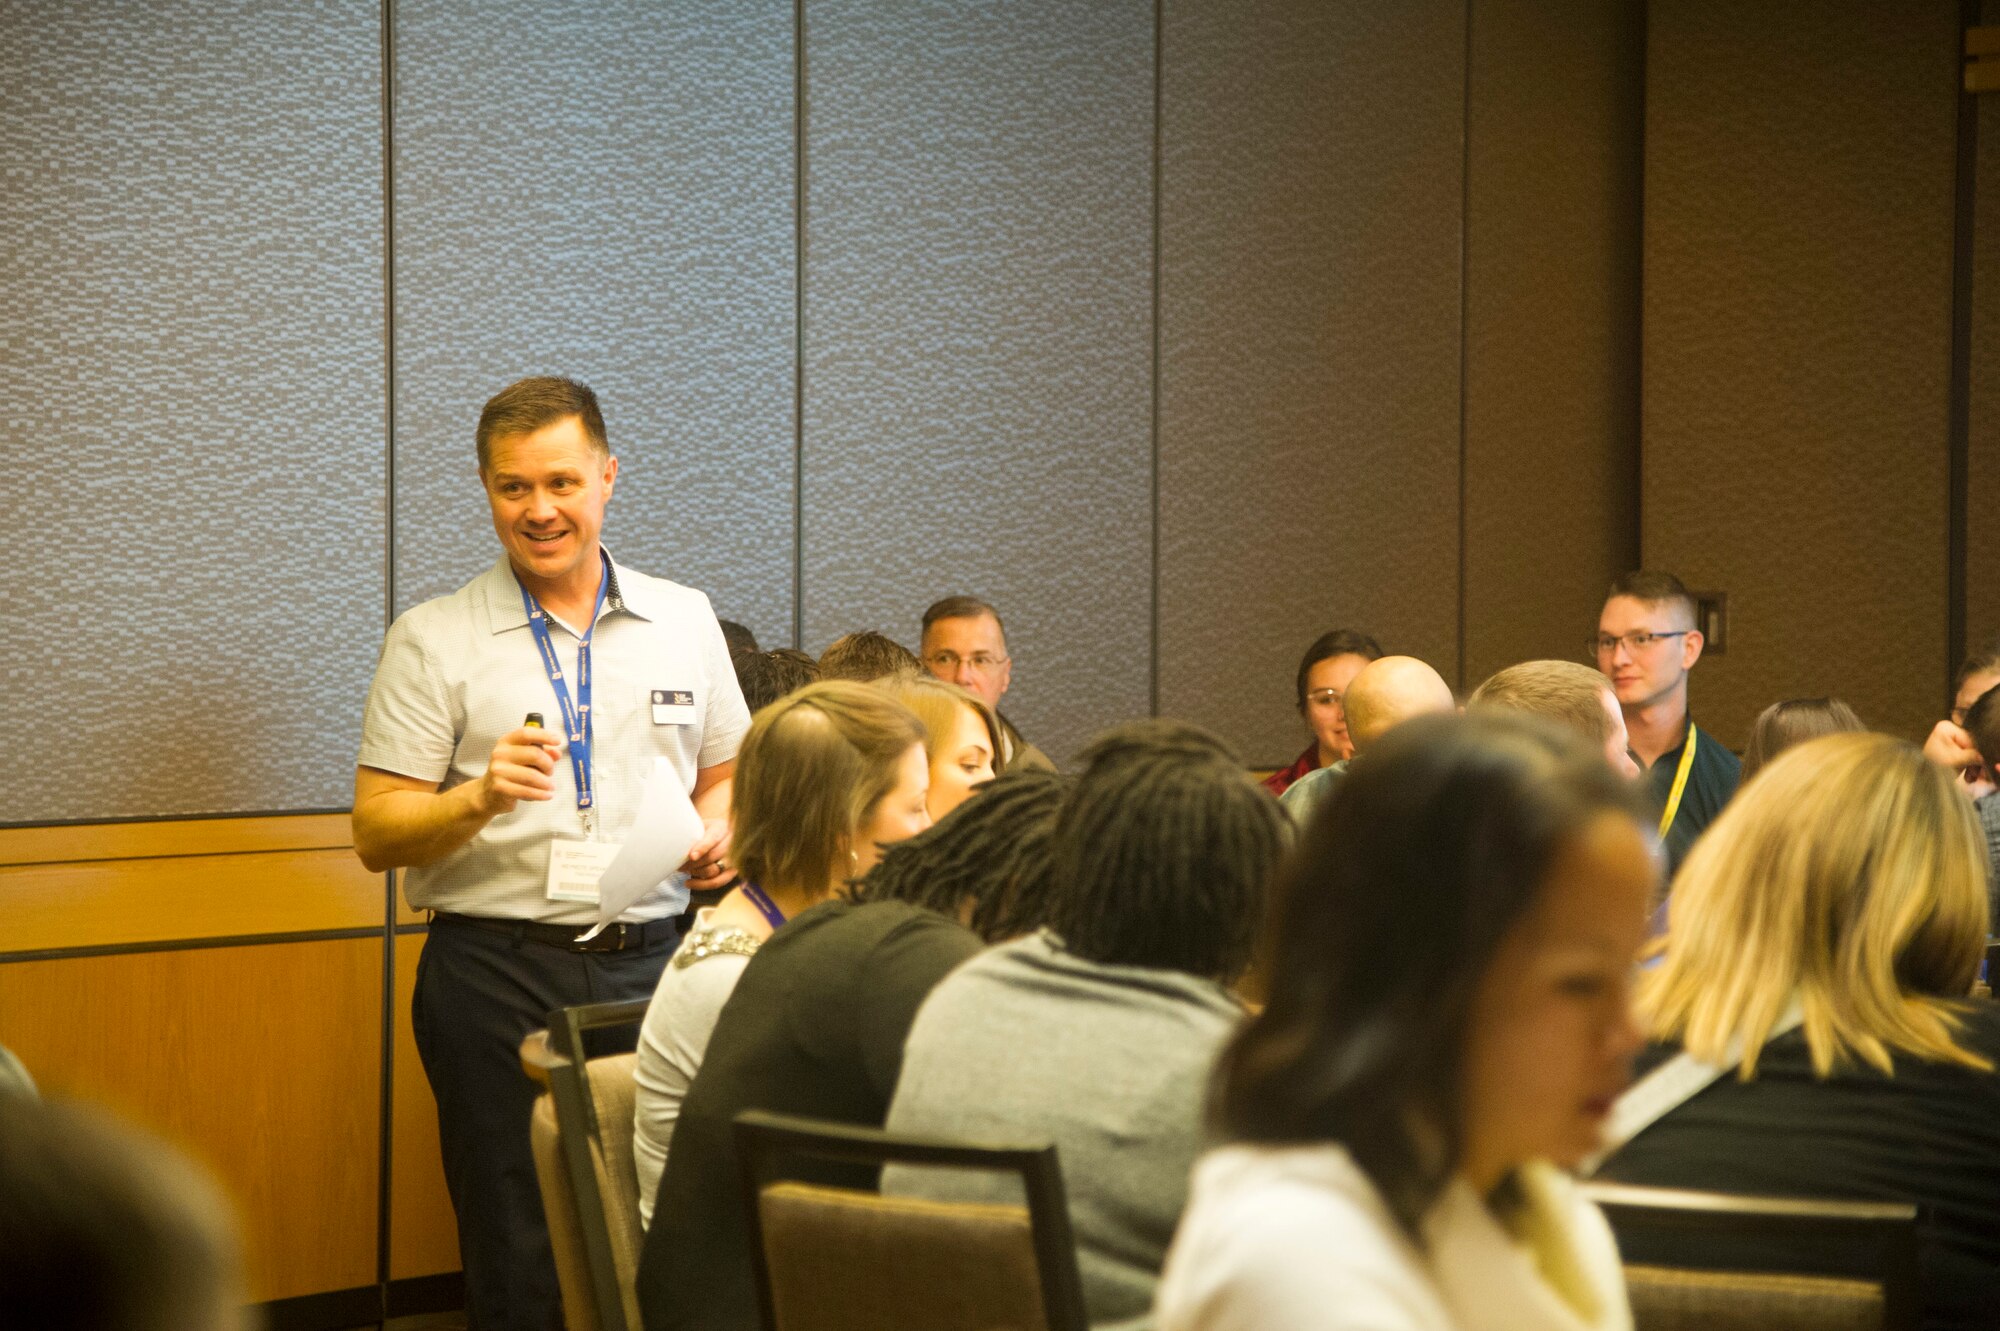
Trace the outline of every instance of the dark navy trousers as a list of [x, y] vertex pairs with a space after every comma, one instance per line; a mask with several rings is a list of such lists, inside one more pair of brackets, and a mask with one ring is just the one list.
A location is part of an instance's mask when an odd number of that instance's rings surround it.
[[[548, 1013], [558, 1007], [650, 997], [676, 942], [670, 922], [652, 946], [620, 952], [584, 953], [445, 920], [433, 922], [420, 959], [412, 1004], [413, 1034], [437, 1103], [444, 1174], [457, 1219], [471, 1331], [560, 1331], [563, 1326], [559, 1288], [530, 1146], [530, 1115], [538, 1087], [522, 1072], [518, 1050], [524, 1036], [547, 1025]], [[587, 1050], [593, 1056], [629, 1051], [636, 1045], [636, 1027], [591, 1033]]]

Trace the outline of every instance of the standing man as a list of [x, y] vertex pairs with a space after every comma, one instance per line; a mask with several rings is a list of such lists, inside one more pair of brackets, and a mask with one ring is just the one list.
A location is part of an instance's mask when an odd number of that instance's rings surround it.
[[974, 596], [945, 597], [931, 605], [923, 615], [919, 656], [932, 675], [965, 688], [980, 697], [998, 718], [1001, 727], [1002, 769], [1021, 767], [1053, 771], [1055, 765], [1037, 748], [1027, 742], [999, 709], [999, 701], [1010, 685], [1011, 667], [1002, 623], [995, 607]]
[[[599, 534], [618, 471], [592, 390], [569, 379], [538, 377], [511, 384], [485, 404], [476, 433], [479, 471], [503, 557], [459, 591], [410, 609], [390, 627], [366, 705], [353, 811], [354, 846], [369, 870], [401, 869], [410, 906], [432, 912], [413, 997], [414, 1037], [437, 1101], [444, 1171], [458, 1221], [471, 1328], [545, 1331], [562, 1326], [559, 1290], [528, 1141], [533, 1088], [519, 1068], [518, 1043], [558, 1006], [649, 997], [677, 939], [675, 920], [687, 891], [725, 882], [733, 758], [750, 723], [717, 619], [703, 593], [621, 567], [600, 547]], [[706, 828], [677, 877], [668, 878], [590, 942], [578, 940], [595, 918], [595, 883], [629, 829], [657, 758], [686, 786]]]
[[1625, 575], [1611, 586], [1591, 645], [1597, 668], [1609, 679], [1621, 708], [1630, 743], [1661, 808], [1659, 833], [1667, 854], [1669, 882], [1697, 836], [1715, 819], [1739, 785], [1741, 761], [1725, 745], [1693, 724], [1688, 711], [1688, 678], [1702, 651], [1705, 639], [1696, 626], [1695, 601], [1677, 577], [1670, 574], [1641, 571]]

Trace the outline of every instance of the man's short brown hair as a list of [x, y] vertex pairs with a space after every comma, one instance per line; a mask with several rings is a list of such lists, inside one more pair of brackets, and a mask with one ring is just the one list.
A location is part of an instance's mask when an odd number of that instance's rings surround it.
[[1535, 660], [1508, 667], [1492, 675], [1474, 691], [1467, 703], [1468, 710], [1501, 709], [1543, 717], [1601, 747], [1609, 742], [1614, 730], [1603, 698], [1614, 695], [1604, 674], [1577, 663], [1558, 660]]
[[588, 386], [573, 379], [551, 376], [536, 376], [515, 381], [489, 399], [482, 409], [475, 436], [477, 457], [482, 473], [489, 469], [493, 440], [531, 433], [573, 415], [580, 420], [583, 431], [601, 457], [611, 456], [607, 436], [596, 396]]
[[1606, 595], [1606, 600], [1622, 597], [1633, 599], [1649, 605], [1673, 605], [1683, 613], [1691, 626], [1696, 622], [1697, 610], [1695, 598], [1675, 575], [1663, 572], [1639, 570], [1624, 575], [1615, 580]]
[[884, 679], [917, 675], [921, 670], [921, 664], [915, 654], [878, 631], [864, 630], [844, 635], [837, 639], [823, 652], [818, 661], [819, 677], [823, 680], [849, 680], [866, 683]]
[[991, 616], [999, 628], [1004, 643], [1005, 636], [1004, 624], [998, 612], [990, 603], [971, 595], [958, 595], [940, 599], [927, 608], [921, 620], [921, 633], [926, 635], [935, 622], [945, 619]]

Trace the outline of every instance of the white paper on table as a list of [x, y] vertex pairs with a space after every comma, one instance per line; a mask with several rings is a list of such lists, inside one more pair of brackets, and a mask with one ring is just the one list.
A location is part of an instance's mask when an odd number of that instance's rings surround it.
[[653, 771], [642, 790], [638, 811], [622, 847], [599, 881], [599, 909], [595, 925], [578, 940], [591, 939], [641, 898], [677, 871], [705, 830], [677, 768], [666, 758], [656, 758]]

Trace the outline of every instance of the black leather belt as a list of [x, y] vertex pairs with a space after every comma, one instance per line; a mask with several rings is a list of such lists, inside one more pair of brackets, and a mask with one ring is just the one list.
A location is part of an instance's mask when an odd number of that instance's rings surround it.
[[517, 942], [527, 941], [560, 948], [573, 952], [617, 952], [642, 949], [671, 943], [678, 935], [676, 921], [670, 918], [639, 923], [618, 923], [609, 925], [593, 939], [579, 942], [577, 937], [588, 930], [588, 925], [560, 925], [433, 911], [430, 923], [467, 927], [509, 936]]

